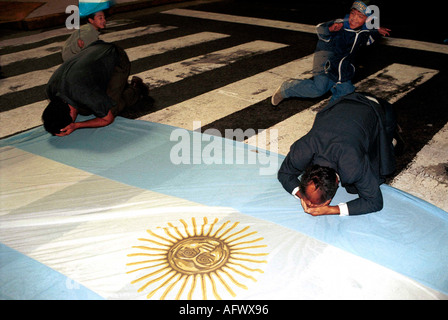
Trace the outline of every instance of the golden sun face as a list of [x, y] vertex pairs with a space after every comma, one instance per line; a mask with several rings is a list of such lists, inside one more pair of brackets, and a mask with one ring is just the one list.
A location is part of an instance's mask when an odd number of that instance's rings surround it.
[[249, 226], [237, 230], [238, 222], [231, 224], [230, 220], [218, 226], [219, 219], [215, 219], [213, 223], [209, 224], [207, 218], [203, 218], [203, 223], [198, 228], [195, 218], [192, 218], [190, 227], [183, 219], [179, 220], [182, 226], [175, 226], [170, 222], [167, 227], [147, 231], [150, 237], [137, 239], [149, 245], [132, 246], [140, 252], [128, 254], [129, 258], [136, 258], [140, 260], [127, 263], [128, 267], [136, 268], [127, 272], [128, 274], [136, 273], [140, 276], [130, 283], [141, 285], [137, 292], [148, 292], [147, 296], [148, 300], [158, 295], [160, 299], [192, 299], [201, 293], [200, 298], [206, 300], [210, 290], [214, 298], [220, 300], [223, 293], [235, 297], [234, 287], [249, 289], [243, 282], [247, 279], [257, 281], [251, 273], [264, 273], [257, 265], [268, 263], [260, 258], [269, 254], [257, 252], [260, 248], [268, 247], [259, 243], [264, 238], [252, 238], [258, 231], [248, 232]]

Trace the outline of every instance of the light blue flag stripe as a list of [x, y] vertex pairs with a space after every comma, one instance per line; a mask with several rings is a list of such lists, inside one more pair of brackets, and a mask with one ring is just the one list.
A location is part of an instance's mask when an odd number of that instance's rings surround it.
[[11, 248], [0, 243], [0, 299], [5, 300], [99, 300], [103, 298], [75, 281], [67, 277], [43, 264]]

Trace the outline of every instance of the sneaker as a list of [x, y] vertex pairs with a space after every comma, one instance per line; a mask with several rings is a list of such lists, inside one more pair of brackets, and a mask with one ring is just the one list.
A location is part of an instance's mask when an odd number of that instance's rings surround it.
[[281, 103], [284, 99], [284, 98], [281, 93], [281, 85], [276, 91], [271, 98], [271, 104], [274, 106], [276, 106]]

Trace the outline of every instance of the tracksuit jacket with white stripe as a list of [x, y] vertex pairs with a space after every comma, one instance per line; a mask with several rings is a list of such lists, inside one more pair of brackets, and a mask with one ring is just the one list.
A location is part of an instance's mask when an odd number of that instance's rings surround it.
[[[337, 20], [319, 24], [317, 27], [317, 32], [319, 39], [315, 53], [320, 53], [320, 60], [318, 68], [321, 72], [325, 72], [334, 82], [339, 83], [348, 81], [353, 78], [355, 71], [354, 60], [361, 46], [373, 44], [372, 43], [380, 37], [380, 35], [377, 29], [368, 29], [365, 23], [359, 30], [354, 30], [350, 28], [348, 19], [349, 14], [342, 20]], [[343, 26], [340, 31], [334, 32], [329, 32], [329, 27], [338, 22], [343, 22]]]

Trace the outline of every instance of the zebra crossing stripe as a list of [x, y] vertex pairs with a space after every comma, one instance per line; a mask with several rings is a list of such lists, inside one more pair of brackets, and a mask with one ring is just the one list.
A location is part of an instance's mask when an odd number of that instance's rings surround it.
[[[2, 40], [0, 44], [0, 49], [8, 47], [12, 47], [35, 43], [43, 41], [49, 39], [62, 36], [69, 36], [72, 31], [71, 31], [64, 27], [65, 28], [60, 28], [52, 30], [42, 32], [26, 36], [21, 37], [17, 37], [10, 39]], [[133, 20], [123, 19], [113, 20], [107, 23], [108, 28], [131, 24], [135, 22]]]
[[[133, 61], [133, 59], [142, 58], [144, 52], [146, 57], [164, 52], [181, 48], [208, 41], [210, 41], [229, 36], [220, 34], [208, 32], [204, 32], [196, 34], [151, 44], [150, 49], [149, 49], [148, 45], [144, 45], [142, 50], [138, 47], [130, 48], [130, 60]], [[58, 65], [47, 69], [34, 71], [0, 80], [0, 95], [28, 89], [41, 85], [45, 85], [49, 80], [52, 75], [60, 65]]]
[[32, 88], [37, 86], [44, 85], [48, 82], [50, 78], [60, 65], [57, 65], [50, 68], [41, 70], [34, 71], [26, 73], [0, 80], [0, 95], [16, 92]]
[[154, 88], [159, 87], [168, 83], [174, 83], [194, 75], [220, 68], [233, 63], [243, 58], [279, 49], [287, 46], [287, 45], [258, 40], [239, 45], [237, 46], [188, 59], [136, 74], [143, 79], [145, 83], [149, 83], [150, 88]]
[[[397, 175], [391, 183], [392, 186], [416, 196], [447, 210], [448, 206], [448, 185], [445, 171], [446, 173], [448, 142], [448, 122], [417, 154], [408, 167]], [[414, 186], [423, 186], [417, 188]], [[429, 189], [433, 192], [428, 192]]]
[[177, 27], [173, 26], [163, 26], [159, 24], [155, 24], [147, 26], [140, 27], [107, 33], [100, 35], [100, 39], [106, 42], [114, 42], [127, 39], [134, 38], [146, 35], [158, 33], [163, 32], [170, 30], [177, 29]]
[[250, 77], [233, 83], [169, 107], [141, 117], [138, 119], [161, 123], [184, 128], [189, 130], [193, 130], [193, 122], [200, 120], [203, 126], [219, 119], [229, 114], [236, 112], [265, 99], [271, 96], [274, 91], [282, 82], [298, 75], [303, 76], [311, 72], [313, 60], [313, 55], [309, 55]]
[[316, 27], [311, 25], [304, 24], [298, 23], [281, 21], [258, 18], [238, 16], [233, 15], [209, 12], [206, 12], [188, 9], [170, 9], [172, 10], [163, 11], [162, 14], [168, 14], [196, 18], [212, 20], [224, 22], [229, 22], [250, 25], [254, 25], [258, 26], [275, 28], [301, 32], [312, 33], [316, 33]]
[[433, 52], [437, 53], [448, 54], [448, 46], [444, 44], [440, 44], [420, 41], [411, 40], [407, 39], [389, 38], [384, 38], [384, 43], [389, 46], [419, 50]]
[[45, 108], [48, 104], [47, 100], [37, 102], [17, 108], [6, 111], [1, 113], [0, 120], [0, 138], [2, 138], [14, 134], [14, 133], [24, 131], [29, 129], [35, 127], [42, 125], [41, 117], [43, 112]]
[[152, 43], [136, 47], [126, 49], [126, 51], [130, 60], [133, 61], [150, 56], [161, 54], [187, 46], [191, 46], [207, 42], [225, 38], [230, 37], [229, 35], [217, 33], [209, 32], [203, 32], [194, 34], [159, 42], [154, 44]]
[[[64, 45], [65, 41], [61, 41], [59, 42], [51, 43], [47, 45], [41, 46], [37, 48], [22, 51], [14, 53], [8, 54], [2, 56], [2, 65], [5, 66], [10, 64], [16, 62], [22, 61], [28, 59], [36, 59], [44, 57], [61, 51], [62, 46]], [[177, 28], [178, 27], [162, 26], [157, 24], [145, 27], [139, 27], [111, 33], [107, 33], [100, 36], [100, 39], [106, 42], [114, 42], [125, 39], [161, 32]]]
[[[439, 72], [436, 70], [406, 65], [400, 64], [392, 64], [356, 84], [358, 92], [367, 92], [379, 98], [382, 98], [393, 104], [418, 86], [429, 80]], [[274, 128], [278, 130], [278, 140], [267, 139], [267, 143], [266, 148], [269, 149], [271, 143], [275, 143], [278, 148], [278, 153], [286, 155], [289, 151], [290, 146], [297, 140], [309, 132], [313, 124], [316, 113], [330, 101], [326, 99], [317, 104], [294, 115], [270, 128], [267, 129], [268, 132]], [[245, 142], [255, 146], [258, 139], [247, 139]], [[263, 144], [266, 138], [263, 137]]]
[[[226, 14], [199, 11], [188, 9], [170, 9], [161, 13], [188, 17], [206, 19], [227, 22], [244, 24], [288, 30], [315, 34], [316, 30], [315, 26], [291, 22], [278, 21], [274, 20], [249, 17], [245, 17]], [[446, 45], [434, 43], [389, 37], [384, 39], [385, 45], [404, 48], [420, 50], [445, 54], [448, 54], [448, 48]]]
[[9, 54], [2, 55], [1, 62], [2, 60], [2, 66], [6, 66], [13, 63], [17, 62], [21, 62], [28, 59], [36, 59], [44, 57], [61, 51], [61, 48], [64, 42], [56, 42], [52, 43], [32, 49], [26, 50], [21, 51]]

